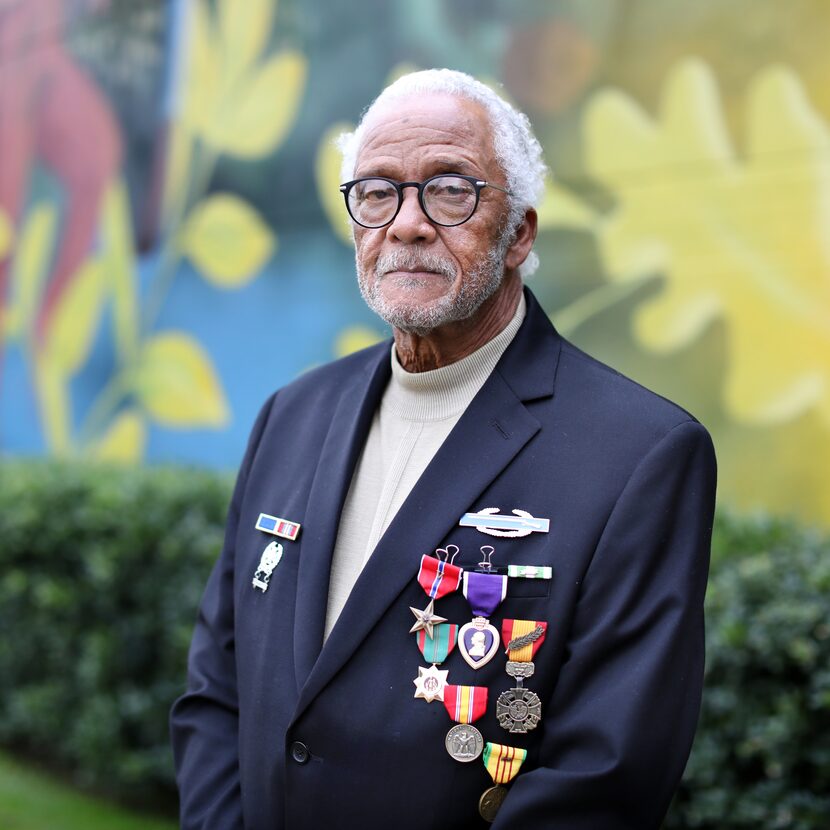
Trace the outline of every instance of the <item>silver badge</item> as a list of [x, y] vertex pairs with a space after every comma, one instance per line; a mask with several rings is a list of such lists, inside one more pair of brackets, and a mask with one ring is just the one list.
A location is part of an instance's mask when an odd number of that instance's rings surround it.
[[477, 728], [469, 724], [460, 723], [454, 726], [449, 731], [445, 739], [445, 745], [448, 752], [453, 759], [466, 763], [476, 760], [482, 753], [484, 744], [482, 735]]
[[537, 694], [524, 688], [514, 688], [501, 693], [496, 704], [496, 716], [500, 726], [512, 733], [525, 733], [535, 728], [541, 720], [541, 701]]
[[274, 542], [270, 542], [263, 552], [258, 566], [252, 581], [253, 588], [265, 592], [268, 588], [272, 573], [278, 564], [283, 554], [283, 547], [280, 543]]

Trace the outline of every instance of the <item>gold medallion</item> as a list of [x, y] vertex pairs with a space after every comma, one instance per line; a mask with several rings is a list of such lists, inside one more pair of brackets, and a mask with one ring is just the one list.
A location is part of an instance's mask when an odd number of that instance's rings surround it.
[[497, 785], [487, 789], [480, 798], [479, 803], [479, 812], [482, 818], [490, 824], [494, 821], [507, 793], [507, 788], [501, 785]]

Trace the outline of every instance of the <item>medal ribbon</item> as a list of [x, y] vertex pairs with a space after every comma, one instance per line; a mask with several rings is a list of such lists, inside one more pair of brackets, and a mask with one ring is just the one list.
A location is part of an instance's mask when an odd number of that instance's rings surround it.
[[505, 619], [502, 624], [502, 641], [508, 645], [506, 649], [509, 661], [522, 662], [531, 662], [545, 638], [547, 625], [545, 621], [515, 620]]
[[511, 565], [508, 565], [508, 577], [514, 577], [544, 579], [552, 579], [552, 566], [546, 566]]
[[464, 571], [463, 576], [463, 594], [468, 601], [475, 617], [489, 618], [505, 597], [507, 588], [507, 576], [490, 573], [485, 573], [474, 571]]
[[417, 630], [416, 635], [418, 646], [426, 661], [435, 664], [441, 664], [453, 650], [457, 642], [458, 626], [454, 624], [441, 624], [433, 626], [433, 637], [429, 637], [425, 629]]
[[488, 742], [483, 752], [483, 762], [496, 785], [508, 784], [518, 773], [527, 755], [527, 750], [494, 743]]
[[463, 569], [450, 563], [429, 555], [423, 555], [417, 578], [418, 582], [426, 593], [432, 599], [438, 599], [452, 592], [456, 591], [461, 580]]
[[444, 689], [443, 701], [450, 718], [459, 723], [470, 724], [479, 719], [485, 713], [487, 702], [488, 688], [480, 686], [465, 686], [447, 685]]

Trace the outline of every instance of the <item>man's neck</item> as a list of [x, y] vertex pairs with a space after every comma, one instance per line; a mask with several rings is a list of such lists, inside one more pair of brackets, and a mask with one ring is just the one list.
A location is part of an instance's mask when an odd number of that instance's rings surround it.
[[505, 278], [498, 291], [482, 305], [472, 317], [441, 326], [423, 335], [394, 330], [396, 352], [401, 365], [407, 372], [421, 372], [435, 369], [456, 362], [473, 353], [499, 334], [513, 317], [521, 295], [522, 281], [516, 272], [511, 272]]

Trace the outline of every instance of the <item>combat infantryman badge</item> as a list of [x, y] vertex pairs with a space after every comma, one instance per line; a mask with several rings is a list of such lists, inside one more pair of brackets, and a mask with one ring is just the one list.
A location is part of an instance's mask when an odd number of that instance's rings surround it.
[[527, 755], [527, 750], [488, 742], [485, 747], [483, 754], [483, 761], [496, 786], [491, 787], [483, 793], [479, 801], [479, 812], [483, 819], [490, 823], [494, 821], [507, 793], [507, 789], [504, 785], [510, 782], [518, 773]]
[[448, 752], [455, 760], [466, 763], [475, 760], [483, 750], [483, 738], [478, 729], [471, 724], [482, 716], [486, 710], [488, 691], [487, 687], [447, 685], [444, 690], [443, 702], [448, 714], [458, 724], [450, 729], [445, 740], [445, 745]]
[[533, 675], [535, 668], [532, 658], [544, 640], [547, 626], [546, 622], [522, 620], [504, 620], [502, 627], [503, 638], [508, 642], [508, 660], [506, 668], [507, 673], [517, 681], [516, 687], [501, 693], [496, 704], [496, 716], [500, 725], [512, 733], [525, 733], [535, 728], [541, 720], [541, 701], [535, 693], [523, 687], [523, 680]]
[[459, 522], [459, 526], [475, 527], [478, 531], [492, 536], [514, 538], [527, 536], [534, 532], [548, 533], [550, 524], [550, 519], [533, 517], [531, 513], [516, 508], [511, 512], [515, 515], [499, 514], [499, 508], [485, 508], [474, 513], [467, 513], [462, 516]]
[[261, 590], [264, 593], [268, 588], [273, 570], [276, 568], [283, 554], [283, 546], [276, 542], [271, 542], [264, 550], [252, 581], [253, 588]]
[[500, 643], [498, 631], [489, 622], [489, 618], [505, 597], [507, 588], [507, 576], [493, 573], [490, 558], [495, 550], [490, 546], [483, 546], [481, 549], [484, 559], [480, 564], [480, 570], [463, 572], [463, 592], [469, 603], [473, 612], [473, 620], [463, 626], [459, 632], [459, 650], [466, 662], [474, 669], [478, 669], [490, 661], [497, 651]]

